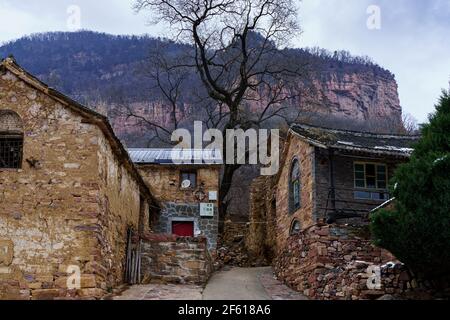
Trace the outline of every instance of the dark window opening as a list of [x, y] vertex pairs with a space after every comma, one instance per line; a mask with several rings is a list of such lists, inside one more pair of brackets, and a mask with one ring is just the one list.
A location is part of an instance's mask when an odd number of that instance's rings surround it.
[[299, 221], [298, 220], [294, 220], [291, 225], [290, 234], [291, 235], [295, 235], [300, 233], [301, 231], [301, 225]]
[[189, 189], [196, 188], [197, 184], [197, 173], [194, 171], [182, 171], [181, 174], [181, 180], [180, 187], [183, 189]]
[[291, 166], [290, 176], [289, 183], [289, 205], [290, 213], [292, 213], [300, 208], [301, 204], [300, 194], [301, 192], [300, 177], [300, 170], [299, 163], [298, 159], [294, 159]]
[[0, 169], [20, 169], [22, 164], [23, 140], [23, 136], [16, 136], [4, 135], [0, 134]]

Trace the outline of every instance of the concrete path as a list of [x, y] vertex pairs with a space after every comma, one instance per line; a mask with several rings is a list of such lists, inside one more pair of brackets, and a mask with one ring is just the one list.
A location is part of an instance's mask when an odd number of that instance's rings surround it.
[[203, 300], [270, 300], [270, 297], [261, 283], [259, 279], [260, 274], [265, 271], [270, 270], [270, 266], [269, 268], [233, 268], [227, 271], [220, 271], [214, 274], [210, 279], [203, 292]]
[[226, 268], [213, 274], [205, 288], [193, 285], [158, 284], [138, 285], [133, 286], [124, 291], [119, 295], [109, 298], [115, 300], [307, 300], [304, 296], [294, 291], [283, 284], [275, 278], [270, 267], [265, 267], [261, 268]]
[[198, 286], [193, 285], [157, 284], [149, 284], [147, 285], [135, 285], [126, 290], [119, 295], [112, 298], [114, 300], [202, 300], [202, 292], [203, 288]]

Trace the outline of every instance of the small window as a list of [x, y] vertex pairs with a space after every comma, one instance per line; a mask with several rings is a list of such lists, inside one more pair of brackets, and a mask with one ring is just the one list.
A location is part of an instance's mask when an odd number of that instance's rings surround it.
[[301, 225], [299, 221], [298, 220], [294, 220], [291, 225], [290, 231], [290, 235], [295, 235], [300, 233], [301, 231]]
[[15, 112], [7, 110], [0, 110], [0, 169], [20, 169], [22, 165], [23, 143], [23, 125], [20, 116]]
[[300, 192], [301, 194], [300, 175], [300, 170], [299, 163], [298, 159], [294, 159], [291, 165], [290, 177], [289, 182], [289, 203], [290, 213], [292, 213], [299, 209], [301, 205]]
[[183, 189], [189, 189], [196, 188], [197, 184], [197, 175], [196, 171], [182, 171], [181, 173], [181, 177], [180, 188]]
[[387, 168], [385, 164], [367, 163], [354, 163], [354, 184], [355, 188], [370, 189], [387, 189]]

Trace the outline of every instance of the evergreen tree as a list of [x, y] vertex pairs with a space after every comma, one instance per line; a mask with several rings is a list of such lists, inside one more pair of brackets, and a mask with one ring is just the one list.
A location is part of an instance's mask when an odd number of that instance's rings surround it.
[[450, 93], [444, 92], [436, 108], [436, 112], [430, 115], [428, 124], [423, 125], [421, 132], [422, 136], [417, 144], [409, 162], [398, 167], [391, 182], [391, 192], [396, 198], [395, 208], [391, 210], [381, 210], [373, 215], [371, 227], [376, 245], [385, 248], [390, 251], [401, 261], [414, 271], [431, 279], [450, 274]]

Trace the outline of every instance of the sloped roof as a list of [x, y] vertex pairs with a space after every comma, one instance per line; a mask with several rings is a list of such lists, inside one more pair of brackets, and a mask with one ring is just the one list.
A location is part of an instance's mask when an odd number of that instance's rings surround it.
[[220, 150], [212, 149], [192, 149], [158, 148], [130, 148], [128, 151], [133, 162], [137, 164], [177, 164], [181, 163], [191, 165], [217, 165], [224, 164]]
[[331, 148], [358, 152], [405, 157], [409, 157], [413, 150], [413, 145], [421, 137], [416, 135], [406, 135], [380, 134], [364, 132], [344, 130], [333, 129], [301, 124], [295, 124], [291, 126], [291, 131], [311, 144], [323, 148]]
[[35, 89], [45, 94], [81, 116], [89, 123], [97, 125], [101, 130], [110, 144], [113, 151], [116, 155], [120, 163], [129, 171], [133, 178], [137, 181], [141, 191], [157, 206], [159, 206], [158, 202], [151, 192], [131, 160], [127, 152], [122, 144], [115, 134], [106, 116], [104, 116], [96, 112], [73, 100], [65, 95], [50, 87], [35, 77], [17, 64], [14, 58], [9, 57], [0, 61], [0, 70], [7, 70], [26, 83]]

